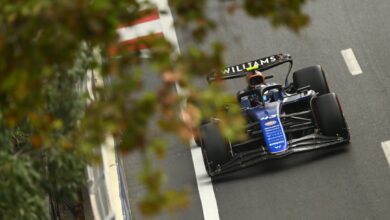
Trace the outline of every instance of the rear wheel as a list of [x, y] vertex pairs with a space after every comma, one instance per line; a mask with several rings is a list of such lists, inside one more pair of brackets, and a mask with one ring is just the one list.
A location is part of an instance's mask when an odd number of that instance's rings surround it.
[[200, 126], [200, 131], [201, 141], [200, 139], [206, 169], [209, 175], [218, 169], [222, 165], [231, 159], [228, 142], [224, 139], [219, 129], [218, 124], [211, 122]]
[[342, 136], [347, 138], [349, 136], [347, 127], [337, 96], [333, 93], [329, 93], [318, 97], [313, 100], [313, 104], [315, 116], [321, 132], [325, 135], [330, 136]]
[[317, 65], [319, 66], [313, 66], [302, 69], [295, 72], [294, 71], [293, 78], [294, 86], [296, 89], [304, 87], [309, 85], [312, 90], [319, 93], [319, 95], [329, 93], [329, 89], [328, 86], [324, 72], [321, 66]]

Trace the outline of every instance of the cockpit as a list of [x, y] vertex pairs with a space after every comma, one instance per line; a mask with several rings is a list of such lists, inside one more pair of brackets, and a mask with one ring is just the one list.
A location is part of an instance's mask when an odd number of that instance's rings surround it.
[[283, 100], [283, 90], [281, 85], [277, 84], [272, 84], [274, 85], [264, 85], [253, 88], [252, 89], [242, 90], [237, 93], [237, 97], [238, 101], [241, 105], [241, 107], [245, 109], [260, 106], [264, 106], [264, 104], [268, 102], [272, 102], [280, 100]]

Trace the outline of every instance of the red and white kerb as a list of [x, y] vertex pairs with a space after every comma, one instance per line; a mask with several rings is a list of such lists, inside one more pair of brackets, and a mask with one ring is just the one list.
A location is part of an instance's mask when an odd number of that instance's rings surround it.
[[[142, 40], [146, 39], [150, 37], [164, 37], [163, 30], [158, 10], [154, 9], [152, 10], [148, 10], [147, 14], [141, 18], [135, 21], [128, 24], [121, 25], [117, 30], [120, 37], [120, 46], [127, 46], [130, 48], [138, 42]], [[148, 48], [144, 45], [140, 44], [142, 45], [137, 44], [137, 49], [143, 49]]]

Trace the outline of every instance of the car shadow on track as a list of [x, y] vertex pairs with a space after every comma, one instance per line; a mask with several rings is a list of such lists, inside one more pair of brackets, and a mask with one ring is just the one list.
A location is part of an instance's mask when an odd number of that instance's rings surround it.
[[258, 176], [278, 172], [282, 172], [290, 169], [294, 169], [300, 166], [306, 165], [310, 166], [309, 163], [313, 163], [334, 156], [345, 153], [349, 151], [349, 144], [341, 146], [336, 146], [332, 148], [314, 151], [298, 153], [287, 156], [288, 157], [273, 160], [265, 161], [254, 166], [241, 169], [231, 173], [224, 174], [220, 176], [213, 177], [212, 180], [213, 184], [216, 184], [233, 181], [242, 179], [258, 177]]

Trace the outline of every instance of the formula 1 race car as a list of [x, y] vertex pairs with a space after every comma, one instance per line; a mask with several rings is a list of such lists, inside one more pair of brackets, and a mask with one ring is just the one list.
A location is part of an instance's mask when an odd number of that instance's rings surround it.
[[[213, 118], [199, 127], [199, 135], [195, 140], [201, 147], [207, 172], [210, 177], [253, 165], [264, 160], [280, 158], [299, 152], [308, 151], [338, 145], [342, 143], [348, 143], [350, 139], [348, 128], [337, 96], [330, 92], [322, 66], [312, 66], [293, 72], [293, 81], [289, 84], [289, 76], [293, 63], [291, 56], [287, 54], [278, 54], [234, 66], [228, 67], [219, 74], [213, 73], [207, 77], [209, 84], [218, 79], [224, 80], [247, 77], [248, 88], [237, 92], [237, 100], [241, 106], [243, 114], [247, 121], [246, 132], [249, 139], [238, 143], [233, 143], [223, 137], [218, 126], [218, 119]], [[290, 64], [284, 85], [273, 83], [265, 83], [266, 79], [274, 78], [271, 74], [263, 77], [262, 72], [285, 63]]]

